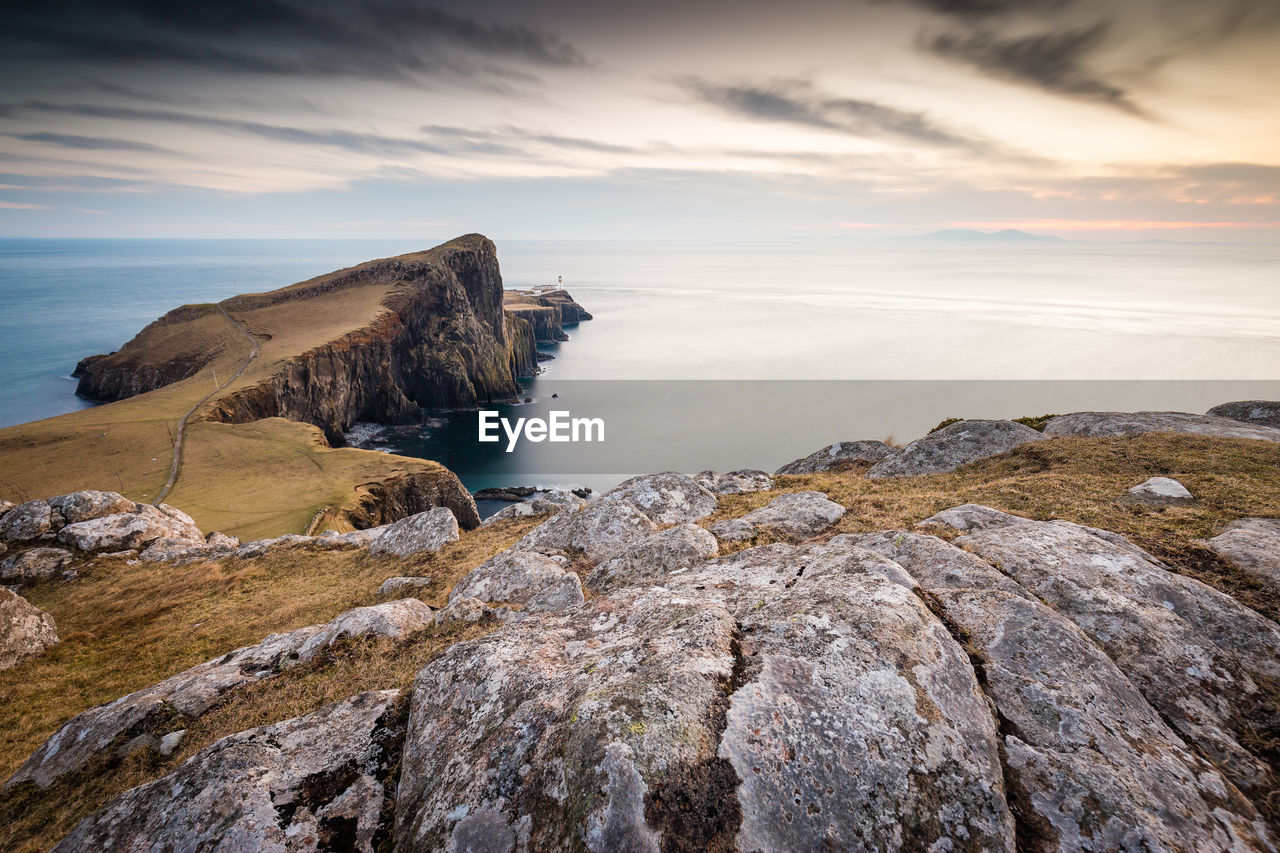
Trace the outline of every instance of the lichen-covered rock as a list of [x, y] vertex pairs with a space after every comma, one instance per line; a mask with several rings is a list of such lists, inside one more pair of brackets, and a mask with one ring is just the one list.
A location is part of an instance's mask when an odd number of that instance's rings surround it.
[[742, 469], [726, 473], [718, 473], [708, 470], [696, 474], [693, 479], [704, 488], [716, 495], [724, 495], [741, 494], [772, 489], [774, 479], [766, 472], [753, 469]]
[[667, 587], [631, 587], [600, 596], [569, 612], [531, 615], [483, 638], [455, 645], [426, 667], [415, 680], [396, 808], [396, 841], [400, 850], [689, 849], [788, 850], [834, 849], [939, 850], [961, 838], [968, 849], [1013, 850], [1013, 824], [1004, 799], [994, 723], [964, 652], [910, 590], [884, 577], [884, 558], [848, 545], [813, 561], [799, 549], [777, 545], [763, 555], [744, 552], [668, 578]]
[[1280, 401], [1238, 401], [1219, 405], [1209, 410], [1207, 414], [1213, 416], [1222, 417], [1248, 424], [1276, 428], [1280, 428]]
[[836, 442], [803, 458], [797, 459], [779, 468], [774, 474], [781, 475], [798, 475], [809, 474], [841, 467], [854, 463], [876, 463], [896, 453], [893, 447], [882, 441], [859, 440], [855, 441]]
[[1131, 413], [1109, 412], [1078, 412], [1049, 419], [1044, 431], [1046, 437], [1071, 435], [1095, 437], [1120, 436], [1133, 436], [1150, 432], [1184, 433], [1209, 437], [1238, 438], [1273, 441], [1280, 441], [1280, 428], [1242, 423], [1227, 417], [1171, 412], [1143, 412]]
[[636, 477], [626, 481], [600, 497], [595, 503], [600, 504], [624, 502], [632, 505], [658, 525], [676, 524], [698, 520], [714, 512], [718, 503], [716, 496], [686, 475], [674, 472], [666, 472]]
[[194, 562], [215, 560], [235, 555], [240, 542], [232, 537], [224, 537], [214, 542], [193, 543], [187, 540], [175, 539], [164, 537], [154, 541], [139, 553], [140, 559], [151, 562], [173, 563], [177, 565], [182, 565]]
[[954, 542], [994, 564], [1046, 604], [1076, 624], [1108, 654], [1170, 725], [1188, 742], [1247, 791], [1269, 785], [1272, 774], [1265, 761], [1249, 751], [1247, 731], [1280, 726], [1269, 698], [1280, 685], [1280, 627], [1229, 597], [1193, 579], [1171, 572], [1132, 544], [1122, 545], [1098, 535], [1097, 531], [1064, 521], [1026, 522], [976, 531]]
[[599, 565], [587, 578], [586, 586], [594, 592], [603, 592], [627, 586], [656, 583], [662, 583], [666, 575], [694, 566], [716, 556], [719, 549], [715, 536], [691, 522], [654, 533], [624, 550], [615, 557]]
[[454, 622], [464, 622], [473, 623], [488, 619], [504, 619], [514, 613], [509, 608], [493, 607], [478, 599], [463, 597], [458, 597], [449, 602], [447, 606], [437, 611], [435, 615], [437, 624], [446, 624]]
[[1052, 850], [1181, 849], [1270, 850], [1267, 828], [1252, 805], [1211, 765], [1188, 749], [1114, 663], [1072, 622], [1035, 600], [1022, 587], [980, 558], [932, 536], [892, 531], [858, 537], [857, 542], [893, 559], [917, 580], [955, 631], [965, 636], [967, 652], [981, 663], [985, 689], [1005, 722], [1003, 738], [1006, 771], [1022, 812], [1041, 828], [1035, 839], [1020, 839], [1025, 847]]
[[15, 503], [5, 500], [0, 500], [0, 518], [3, 518], [4, 515], [17, 506]]
[[825, 494], [815, 491], [806, 491], [781, 495], [765, 505], [739, 518], [722, 521], [711, 525], [709, 529], [721, 541], [740, 541], [749, 539], [759, 531], [766, 531], [776, 535], [795, 540], [811, 537], [825, 530], [841, 518], [847, 512], [843, 506], [828, 499]]
[[964, 533], [1026, 522], [1031, 520], [978, 504], [964, 504], [937, 513], [917, 523], [917, 527], [934, 530], [949, 530]]
[[50, 538], [55, 531], [53, 524], [52, 508], [47, 500], [39, 499], [25, 502], [11, 509], [0, 518], [0, 540], [11, 543], [22, 543], [44, 538]]
[[326, 624], [308, 626], [285, 633], [271, 635], [259, 642], [190, 668], [156, 684], [78, 714], [60, 728], [5, 782], [5, 789], [29, 780], [43, 789], [65, 775], [80, 770], [121, 739], [136, 735], [150, 724], [167, 720], [176, 714], [195, 718], [206, 711], [231, 689], [270, 677], [312, 658], [332, 642], [344, 637], [370, 635], [399, 637], [435, 621], [429, 608], [420, 602], [409, 599], [348, 611]]
[[523, 518], [575, 510], [585, 505], [586, 501], [568, 490], [560, 489], [551, 489], [541, 493], [529, 500], [512, 503], [480, 523], [485, 526], [505, 520]]
[[385, 533], [389, 525], [383, 525], [339, 534], [336, 538], [347, 545], [358, 548], [368, 547]]
[[56, 537], [61, 541], [81, 552], [109, 552], [133, 549], [143, 549], [161, 538], [188, 542], [194, 545], [205, 545], [205, 538], [188, 516], [166, 505], [156, 507], [146, 504], [137, 504], [134, 511], [107, 515], [69, 524], [61, 528]]
[[138, 505], [116, 492], [85, 490], [52, 498], [48, 501], [50, 505], [61, 517], [61, 526], [120, 513], [131, 513], [136, 511]]
[[240, 545], [234, 552], [234, 556], [243, 559], [253, 559], [277, 550], [311, 547], [318, 537], [298, 534], [286, 534], [279, 537], [268, 539], [254, 540]]
[[58, 643], [56, 624], [50, 615], [6, 588], [0, 587], [0, 671], [12, 668], [28, 658], [40, 655]]
[[649, 517], [626, 501], [616, 500], [607, 501], [602, 498], [578, 510], [560, 513], [530, 531], [513, 546], [516, 550], [581, 552], [593, 565], [609, 559], [657, 530], [657, 526]]
[[90, 850], [194, 850], [293, 851], [347, 850], [373, 852], [387, 831], [382, 825], [383, 809], [394, 795], [392, 772], [403, 730], [398, 691], [363, 692], [308, 715], [229, 736], [200, 751], [168, 776], [129, 790], [80, 823], [54, 850], [69, 853]]
[[463, 578], [450, 593], [449, 599], [470, 598], [488, 602], [518, 605], [528, 612], [563, 609], [582, 603], [584, 599], [581, 581], [575, 573], [568, 571], [558, 562], [537, 552], [508, 549], [483, 563]]
[[231, 536], [217, 531], [213, 531], [206, 536], [206, 544], [219, 549], [229, 549], [233, 551], [239, 547], [241, 543], [237, 537]]
[[1220, 534], [1208, 540], [1205, 545], [1230, 564], [1264, 583], [1280, 589], [1280, 519], [1270, 518], [1244, 518], [1230, 523]]
[[408, 557], [418, 553], [438, 551], [448, 543], [459, 540], [458, 522], [450, 509], [446, 507], [436, 507], [428, 511], [411, 516], [388, 525], [383, 533], [369, 546], [370, 554], [376, 556]]
[[871, 479], [924, 475], [951, 471], [965, 464], [1000, 454], [1027, 443], [1043, 440], [1045, 435], [1022, 424], [1004, 420], [962, 420], [916, 440], [901, 450], [873, 465], [866, 474]]
[[10, 583], [28, 583], [33, 581], [61, 577], [74, 576], [74, 572], [69, 569], [74, 556], [64, 548], [39, 547], [17, 553], [0, 562], [0, 580]]
[[1186, 487], [1176, 480], [1164, 477], [1154, 477], [1130, 488], [1121, 499], [1121, 503], [1152, 507], [1157, 507], [1193, 504], [1196, 499]]
[[424, 577], [397, 576], [389, 578], [382, 583], [377, 591], [377, 595], [384, 598], [407, 595], [415, 595], [422, 590], [431, 586], [435, 583], [435, 579]]

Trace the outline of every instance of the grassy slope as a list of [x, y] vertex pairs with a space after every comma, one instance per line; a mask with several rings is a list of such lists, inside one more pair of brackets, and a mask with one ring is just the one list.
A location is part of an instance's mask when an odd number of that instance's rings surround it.
[[[169, 357], [183, 344], [220, 349], [220, 356], [194, 376], [141, 396], [0, 431], [0, 497], [15, 501], [91, 488], [119, 491], [136, 500], [153, 500], [167, 477], [172, 453], [170, 437], [181, 415], [213, 387], [215, 370], [221, 381], [232, 375], [250, 351], [250, 344], [219, 312], [181, 325], [181, 335], [171, 325], [158, 329], [155, 344], [157, 357]], [[353, 498], [358, 485], [408, 471], [441, 470], [434, 463], [351, 449], [330, 450], [320, 442], [318, 429], [276, 418], [238, 426], [201, 422], [197, 413], [188, 429], [183, 472], [167, 501], [191, 514], [204, 531], [218, 529], [247, 539], [304, 531], [318, 509]], [[378, 312], [389, 285], [356, 287], [231, 313], [262, 341], [260, 355], [227, 391], [252, 385], [273, 372], [283, 361], [367, 324]], [[253, 297], [238, 297], [253, 306]]]
[[[538, 522], [521, 519], [471, 531], [440, 554], [411, 561], [376, 560], [359, 553], [282, 553], [258, 561], [171, 568], [104, 563], [78, 582], [40, 584], [28, 590], [32, 602], [54, 614], [64, 641], [55, 651], [0, 675], [0, 730], [7, 734], [0, 755], [0, 775], [6, 776], [63, 721], [78, 712], [271, 633], [325, 620], [352, 606], [370, 603], [380, 581], [395, 574], [424, 574], [437, 580], [422, 598], [438, 605], [461, 574], [510, 544]], [[939, 510], [965, 502], [977, 502], [1036, 518], [1057, 517], [1121, 532], [1184, 572], [1230, 593], [1273, 618], [1280, 617], [1277, 593], [1227, 567], [1195, 542], [1241, 515], [1280, 516], [1280, 444], [1149, 434], [1135, 439], [1061, 439], [1029, 445], [949, 474], [885, 481], [866, 480], [860, 466], [839, 472], [780, 478], [775, 491], [722, 498], [720, 510], [701, 524], [740, 515], [786, 491], [820, 489], [851, 510], [838, 525], [821, 536], [907, 527]], [[111, 773], [100, 773], [0, 805], [0, 849], [43, 850], [112, 795], [168, 772], [195, 750], [226, 734], [303, 713], [362, 689], [406, 686], [420, 667], [447, 644], [484, 628], [429, 630], [404, 647], [377, 641], [344, 647], [323, 660], [234, 694], [226, 703], [193, 724], [181, 754], [165, 760], [136, 756]], [[1155, 510], [1127, 507], [1116, 500], [1129, 487], [1153, 475], [1175, 476], [1200, 497], [1199, 505]]]

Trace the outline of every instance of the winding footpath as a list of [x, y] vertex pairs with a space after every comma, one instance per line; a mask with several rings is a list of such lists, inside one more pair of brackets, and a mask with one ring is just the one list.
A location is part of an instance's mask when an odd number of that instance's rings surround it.
[[227, 312], [222, 305], [218, 304], [218, 308], [232, 325], [244, 335], [252, 344], [252, 348], [247, 358], [232, 377], [199, 400], [181, 417], [176, 430], [170, 474], [166, 483], [152, 504], [159, 505], [173, 488], [180, 474], [186, 426], [190, 417], [203, 405], [215, 395], [236, 381], [259, 353], [259, 341]]

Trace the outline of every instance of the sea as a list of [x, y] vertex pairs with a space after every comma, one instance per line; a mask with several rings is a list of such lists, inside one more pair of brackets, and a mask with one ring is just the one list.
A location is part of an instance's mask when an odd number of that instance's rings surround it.
[[[573, 242], [498, 240], [504, 284], [513, 289], [562, 282], [595, 319], [567, 329], [570, 341], [544, 346], [543, 374], [525, 384], [526, 404], [493, 406], [503, 418], [549, 420], [555, 410], [603, 422], [603, 442], [479, 442], [476, 412], [427, 412], [421, 425], [388, 429], [358, 424], [350, 437], [358, 445], [441, 461], [456, 470], [470, 489], [509, 485], [609, 487], [629, 475], [657, 470], [772, 468], [836, 440], [917, 438], [948, 417], [1013, 417], [1090, 409], [1203, 411], [1218, 403], [1240, 399], [1280, 399], [1280, 244], [930, 242], [915, 240], [788, 241], [775, 243]], [[275, 288], [367, 260], [427, 248], [437, 240], [151, 240], [1, 239], [0, 249], [0, 427], [45, 418], [90, 405], [76, 397], [70, 373], [81, 357], [117, 349], [146, 324], [175, 306]]]

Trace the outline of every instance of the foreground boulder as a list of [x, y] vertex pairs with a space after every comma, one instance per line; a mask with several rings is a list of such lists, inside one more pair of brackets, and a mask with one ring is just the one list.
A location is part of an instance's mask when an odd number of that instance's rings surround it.
[[1234, 567], [1243, 571], [1262, 583], [1280, 589], [1280, 519], [1270, 518], [1244, 518], [1231, 523], [1218, 535], [1206, 541], [1205, 545]]
[[667, 587], [624, 588], [567, 611], [531, 616], [483, 638], [455, 645], [421, 671], [414, 683], [396, 810], [396, 846], [402, 850], [698, 850], [941, 849], [961, 837], [968, 849], [1013, 850], [1013, 821], [1006, 806], [994, 724], [967, 657], [940, 622], [907, 588], [884, 577], [885, 559], [853, 546], [815, 562], [782, 545], [741, 553], [668, 578]]
[[205, 545], [205, 538], [191, 518], [177, 509], [164, 504], [157, 506], [138, 504], [133, 511], [107, 515], [69, 524], [61, 528], [56, 537], [60, 541], [82, 552], [115, 552], [127, 550], [144, 549], [157, 540], [165, 539], [197, 545]]
[[855, 441], [837, 442], [800, 459], [795, 460], [779, 468], [774, 474], [781, 475], [797, 475], [810, 474], [846, 466], [855, 463], [876, 463], [894, 454], [895, 449], [883, 441]]
[[739, 518], [713, 523], [709, 529], [719, 541], [745, 541], [761, 532], [766, 532], [792, 540], [809, 538], [825, 530], [841, 518], [847, 512], [843, 506], [830, 500], [821, 492], [807, 491], [781, 495], [769, 503]]
[[658, 527], [646, 514], [626, 501], [616, 500], [606, 501], [602, 498], [579, 510], [558, 514], [527, 533], [512, 548], [544, 552], [579, 552], [593, 565], [612, 557], [656, 531]]
[[521, 550], [509, 550], [499, 554], [483, 563], [459, 581], [448, 597], [451, 602], [461, 598], [471, 598], [486, 602], [518, 605], [528, 612], [547, 610], [560, 610], [582, 603], [584, 599], [581, 581], [575, 573], [567, 570], [557, 561], [538, 553]]
[[31, 604], [27, 600], [5, 588], [0, 587], [0, 671], [13, 668], [26, 659], [40, 655], [58, 643], [56, 624], [49, 614]]
[[1242, 423], [1227, 417], [1171, 412], [1144, 412], [1130, 413], [1108, 412], [1080, 412], [1055, 417], [1049, 420], [1044, 431], [1045, 436], [1065, 436], [1069, 435], [1095, 437], [1118, 436], [1133, 436], [1151, 432], [1170, 432], [1222, 438], [1238, 438], [1271, 441], [1280, 441], [1280, 428]]
[[134, 736], [153, 725], [170, 725], [175, 716], [196, 717], [208, 710], [233, 688], [272, 677], [281, 671], [308, 661], [341, 637], [368, 636], [400, 637], [435, 621], [430, 607], [410, 598], [372, 607], [358, 608], [341, 615], [328, 623], [304, 627], [287, 633], [271, 635], [255, 645], [244, 647], [186, 670], [163, 681], [77, 715], [61, 727], [5, 782], [5, 788], [29, 781], [43, 789], [68, 773], [79, 771], [123, 739]]
[[308, 715], [228, 736], [199, 752], [166, 777], [128, 791], [79, 824], [54, 850], [58, 851], [117, 850], [374, 851], [385, 838], [381, 815], [394, 794], [393, 771], [404, 726], [396, 690], [361, 693]]
[[952, 471], [965, 464], [1004, 453], [1023, 444], [1044, 440], [1043, 434], [1022, 424], [1005, 420], [962, 420], [931, 433], [911, 443], [901, 450], [873, 465], [867, 472], [867, 476], [874, 479], [907, 476], [918, 476]]
[[753, 469], [743, 469], [721, 474], [709, 470], [703, 471], [694, 476], [694, 480], [705, 489], [718, 496], [722, 495], [741, 494], [772, 489], [774, 480], [765, 472]]
[[450, 509], [443, 507], [437, 507], [428, 511], [404, 518], [387, 526], [385, 530], [369, 547], [371, 556], [384, 556], [408, 557], [418, 553], [438, 551], [448, 543], [459, 540], [458, 522]]
[[194, 562], [214, 560], [234, 555], [241, 546], [239, 539], [214, 531], [203, 542], [195, 543], [185, 540], [166, 538], [157, 539], [140, 552], [140, 559], [151, 562], [173, 563], [177, 565], [182, 565]]
[[1121, 503], [1152, 507], [1159, 507], [1179, 505], [1187, 505], [1195, 503], [1195, 498], [1189, 490], [1178, 481], [1167, 477], [1153, 477], [1129, 489], [1121, 499]]
[[48, 547], [38, 547], [17, 553], [0, 562], [0, 580], [9, 583], [22, 584], [44, 579], [74, 577], [75, 572], [70, 569], [74, 554], [64, 549]]
[[1280, 428], [1280, 401], [1239, 401], [1220, 405], [1208, 410], [1208, 415], [1226, 418], [1248, 424], [1276, 428]]
[[665, 472], [636, 477], [626, 481], [599, 498], [596, 503], [626, 503], [636, 508], [658, 525], [676, 524], [698, 520], [714, 512], [718, 504], [717, 497], [689, 476], [674, 472]]
[[656, 532], [630, 546], [611, 559], [598, 566], [587, 578], [586, 586], [596, 593], [628, 586], [662, 582], [665, 576], [701, 563], [716, 556], [719, 549], [715, 535], [694, 524], [688, 523]]

